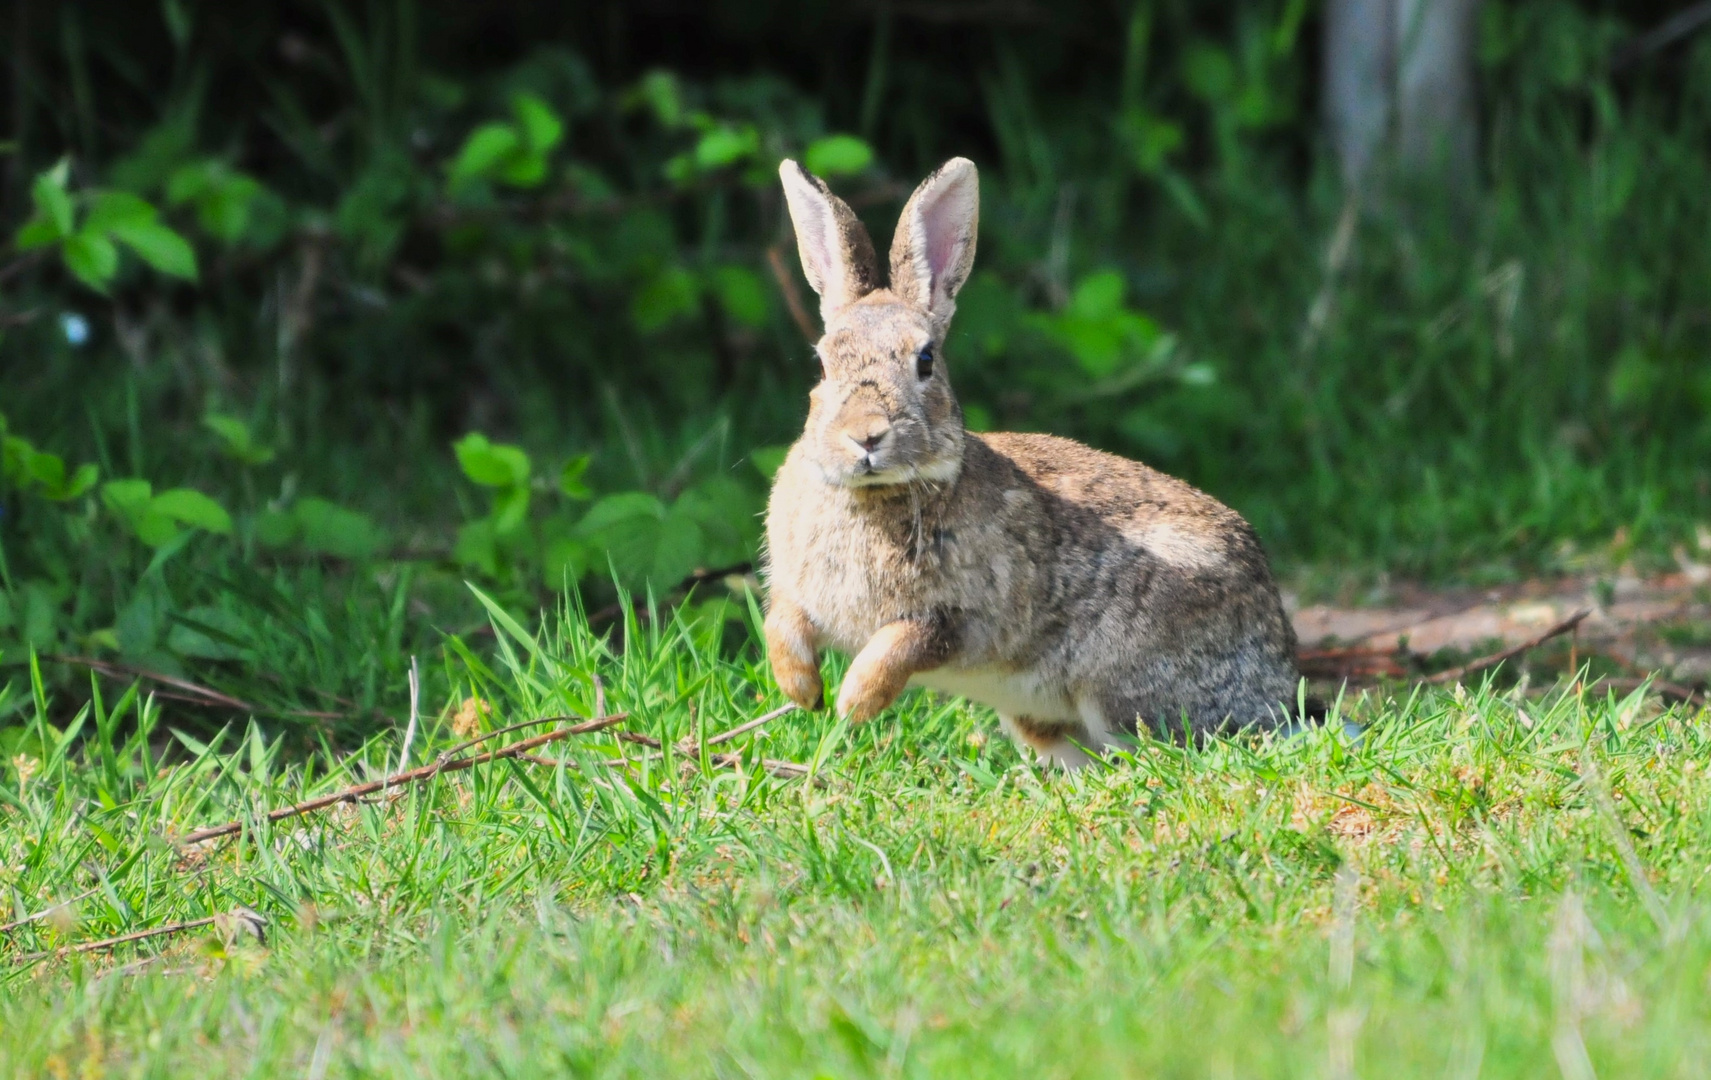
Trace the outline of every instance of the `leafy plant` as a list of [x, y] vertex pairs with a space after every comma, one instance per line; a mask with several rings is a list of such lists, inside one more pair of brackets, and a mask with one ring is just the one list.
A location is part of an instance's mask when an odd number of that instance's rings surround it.
[[112, 480], [103, 484], [100, 490], [102, 502], [133, 536], [148, 546], [161, 548], [176, 540], [185, 529], [199, 529], [219, 535], [230, 535], [234, 523], [228, 511], [212, 498], [192, 488], [181, 487], [155, 493], [149, 480], [131, 478]]
[[123, 245], [158, 272], [193, 282], [198, 277], [195, 253], [181, 235], [159, 221], [157, 208], [135, 195], [117, 190], [91, 190], [74, 197], [67, 187], [71, 160], [64, 158], [53, 168], [38, 175], [30, 191], [35, 213], [19, 230], [14, 241], [19, 252], [57, 245], [64, 267], [87, 287], [104, 294], [119, 271], [119, 245]]
[[564, 138], [564, 122], [544, 100], [530, 93], [517, 93], [511, 100], [513, 119], [485, 123], [472, 131], [448, 167], [449, 180], [454, 191], [478, 180], [499, 183], [518, 188], [538, 187], [547, 179], [550, 153]]
[[224, 414], [210, 413], [203, 417], [203, 425], [220, 438], [223, 451], [230, 457], [241, 464], [252, 466], [263, 465], [273, 461], [276, 455], [273, 449], [257, 442], [248, 424], [239, 418]]
[[99, 470], [94, 464], [84, 463], [70, 471], [60, 455], [38, 449], [26, 438], [11, 433], [4, 415], [0, 415], [0, 479], [4, 479], [4, 488], [23, 493], [37, 495], [56, 502], [67, 502], [92, 489], [99, 479]]

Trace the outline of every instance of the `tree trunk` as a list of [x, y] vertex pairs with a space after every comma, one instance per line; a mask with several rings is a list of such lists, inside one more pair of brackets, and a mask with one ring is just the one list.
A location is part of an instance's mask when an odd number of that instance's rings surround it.
[[1376, 196], [1392, 177], [1410, 191], [1440, 190], [1457, 197], [1470, 192], [1477, 178], [1478, 132], [1473, 60], [1479, 0], [1329, 0], [1324, 26], [1323, 97], [1326, 120], [1343, 179], [1351, 193]]

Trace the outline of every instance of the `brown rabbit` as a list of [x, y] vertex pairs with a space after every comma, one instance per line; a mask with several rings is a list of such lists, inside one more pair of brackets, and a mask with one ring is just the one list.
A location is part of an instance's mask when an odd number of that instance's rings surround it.
[[923, 181], [903, 210], [891, 251], [889, 288], [881, 287], [872, 241], [849, 207], [792, 160], [780, 172], [808, 281], [819, 295], [826, 332], [816, 346], [824, 377], [811, 393], [806, 429], [777, 472], [767, 514], [767, 647], [777, 682], [792, 700], [810, 709], [824, 703], [819, 650], [832, 647], [854, 656], [837, 701], [837, 713], [858, 723], [880, 713], [910, 684], [954, 693], [995, 708], [1007, 730], [1048, 760], [1073, 767], [1143, 724], [1158, 734], [1188, 736], [1287, 719], [1298, 690], [1294, 636], [1257, 537], [1241, 516], [1190, 485], [1128, 460], [1049, 435], [968, 433], [941, 353], [956, 299], [975, 258], [979, 184], [974, 164], [956, 157]]

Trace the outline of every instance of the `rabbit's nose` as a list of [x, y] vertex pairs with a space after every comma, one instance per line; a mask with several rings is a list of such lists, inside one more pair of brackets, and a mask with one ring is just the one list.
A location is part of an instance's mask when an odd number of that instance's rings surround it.
[[866, 453], [871, 453], [879, 447], [888, 435], [891, 429], [889, 423], [867, 429], [864, 435], [852, 431], [847, 436]]

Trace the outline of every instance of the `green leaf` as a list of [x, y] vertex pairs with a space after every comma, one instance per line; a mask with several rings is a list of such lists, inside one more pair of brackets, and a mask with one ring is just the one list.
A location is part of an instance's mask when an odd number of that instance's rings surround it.
[[702, 169], [713, 170], [737, 163], [759, 152], [760, 144], [758, 131], [750, 124], [739, 127], [721, 126], [708, 131], [697, 143], [694, 153], [696, 164]]
[[532, 467], [528, 455], [519, 447], [503, 444], [493, 444], [480, 432], [472, 432], [452, 445], [463, 472], [472, 481], [483, 486], [499, 488], [528, 485]]
[[61, 254], [67, 269], [83, 283], [98, 292], [105, 294], [109, 283], [116, 272], [118, 263], [118, 252], [107, 236], [87, 231], [78, 232], [64, 240], [61, 246]]
[[1104, 319], [1121, 310], [1126, 289], [1124, 278], [1120, 272], [1113, 270], [1105, 270], [1089, 274], [1078, 282], [1071, 297], [1068, 310], [1077, 316], [1088, 319]]
[[770, 292], [760, 276], [746, 267], [735, 265], [723, 265], [715, 268], [710, 275], [710, 283], [722, 309], [735, 321], [745, 326], [757, 328], [766, 325], [770, 311]]
[[157, 271], [186, 280], [195, 281], [199, 275], [194, 250], [183, 237], [170, 228], [157, 222], [115, 226], [111, 231], [112, 236], [125, 244]]
[[24, 464], [24, 471], [29, 480], [43, 488], [57, 487], [65, 483], [65, 463], [58, 455], [44, 451], [32, 451]]
[[520, 485], [500, 489], [495, 495], [491, 518], [496, 536], [504, 537], [516, 533], [526, 521], [532, 493], [527, 485]]
[[367, 515], [320, 498], [304, 497], [296, 503], [293, 512], [299, 526], [301, 543], [310, 551], [339, 558], [356, 559], [371, 557], [386, 546], [387, 536]]
[[94, 194], [90, 209], [84, 223], [84, 229], [96, 232], [108, 232], [121, 227], [152, 224], [158, 217], [155, 207], [136, 195], [123, 191], [101, 191]]
[[688, 515], [671, 515], [657, 497], [645, 492], [624, 492], [600, 498], [574, 529], [574, 536], [588, 542], [591, 564], [597, 569], [613, 568], [621, 582], [634, 587], [652, 581], [662, 590], [675, 585], [683, 576], [682, 572], [666, 581], [672, 571], [687, 561], [691, 570], [701, 545], [699, 529]]
[[1236, 68], [1230, 54], [1222, 48], [1205, 42], [1196, 42], [1187, 48], [1182, 61], [1183, 82], [1193, 94], [1213, 104], [1226, 104], [1234, 98], [1236, 90]]
[[225, 173], [214, 187], [196, 200], [198, 223], [211, 235], [229, 244], [239, 241], [248, 230], [253, 208], [266, 192], [259, 181], [239, 173]]
[[66, 179], [68, 172], [68, 161], [63, 159], [58, 166], [37, 176], [32, 186], [31, 195], [38, 217], [55, 229], [55, 239], [69, 237], [73, 232], [75, 220], [74, 209], [69, 195], [66, 190]]
[[674, 511], [664, 519], [657, 535], [648, 581], [661, 592], [674, 587], [695, 569], [703, 554], [704, 542], [700, 525], [688, 514]]
[[456, 181], [487, 177], [506, 159], [520, 148], [519, 132], [509, 124], [493, 122], [479, 126], [470, 135], [449, 168], [451, 178]]
[[252, 654], [249, 625], [241, 616], [209, 605], [199, 605], [180, 615], [169, 615], [174, 624], [167, 637], [166, 645], [173, 652], [185, 657], [216, 660], [233, 660], [249, 658]]
[[223, 449], [231, 458], [248, 465], [259, 465], [267, 463], [275, 457], [275, 453], [271, 448], [258, 445], [255, 441], [248, 425], [237, 417], [220, 414], [209, 414], [203, 418], [203, 425], [220, 437]]
[[49, 500], [62, 502], [77, 498], [92, 489], [99, 479], [99, 468], [91, 463], [84, 463], [75, 470], [69, 478], [65, 478], [62, 467], [59, 476], [53, 484], [43, 483], [41, 494]]
[[153, 509], [185, 525], [224, 535], [230, 534], [233, 523], [228, 512], [217, 502], [202, 492], [189, 488], [174, 488], [156, 495], [152, 501]]
[[14, 245], [20, 252], [36, 249], [50, 245], [60, 240], [62, 236], [56, 224], [38, 216], [32, 218], [23, 225], [14, 238]]
[[650, 493], [637, 491], [619, 493], [606, 496], [597, 501], [578, 523], [577, 530], [581, 535], [592, 536], [604, 531], [617, 524], [640, 518], [664, 519], [666, 509], [659, 499]]
[[645, 74], [628, 96], [631, 100], [645, 105], [655, 116], [661, 126], [669, 130], [679, 127], [684, 121], [685, 109], [681, 88], [675, 74], [669, 71], [657, 69]]
[[814, 141], [807, 147], [804, 157], [804, 163], [809, 172], [821, 176], [857, 173], [867, 168], [872, 162], [874, 154], [868, 143], [852, 135], [844, 134], [835, 134]]
[[560, 473], [558, 482], [559, 490], [566, 496], [573, 499], [586, 499], [591, 497], [592, 491], [583, 480], [591, 462], [591, 455], [583, 454], [571, 459], [565, 463]]
[[524, 92], [516, 95], [512, 100], [512, 106], [521, 132], [523, 145], [536, 154], [545, 154], [557, 145], [563, 137], [564, 124], [555, 111], [543, 100], [537, 96]]
[[255, 519], [254, 532], [258, 542], [271, 547], [281, 547], [295, 542], [301, 534], [301, 526], [296, 516], [290, 512], [269, 508], [258, 513]]
[[502, 182], [515, 187], [535, 187], [545, 180], [548, 170], [548, 159], [542, 154], [531, 152], [519, 152], [500, 164], [496, 171], [496, 177]]
[[170, 516], [155, 510], [151, 503], [127, 521], [137, 539], [147, 545], [157, 549], [166, 547], [179, 537], [181, 530], [176, 522]]
[[546, 587], [554, 589], [573, 586], [588, 572], [592, 561], [592, 552], [587, 544], [573, 537], [561, 536], [547, 542], [542, 557], [542, 578]]
[[764, 478], [772, 479], [782, 464], [790, 449], [789, 445], [775, 445], [754, 448], [749, 455], [749, 459], [756, 469]]
[[497, 576], [499, 571], [499, 561], [497, 539], [492, 522], [487, 518], [467, 523], [459, 528], [452, 552], [453, 560], [463, 566], [477, 569], [490, 578]]
[[644, 333], [651, 333], [661, 329], [679, 318], [699, 310], [700, 302], [700, 291], [694, 276], [681, 266], [667, 266], [639, 290], [632, 299], [630, 313], [635, 326]]
[[108, 508], [116, 513], [127, 513], [139, 510], [146, 506], [152, 498], [152, 486], [149, 481], [141, 479], [121, 479], [109, 481], [101, 487], [101, 498]]
[[215, 178], [216, 162], [204, 160], [186, 164], [173, 171], [168, 179], [166, 187], [166, 197], [169, 204], [176, 206], [198, 199], [214, 187], [216, 182]]

